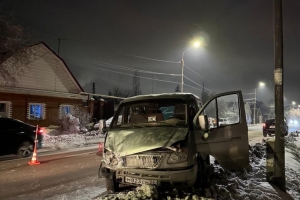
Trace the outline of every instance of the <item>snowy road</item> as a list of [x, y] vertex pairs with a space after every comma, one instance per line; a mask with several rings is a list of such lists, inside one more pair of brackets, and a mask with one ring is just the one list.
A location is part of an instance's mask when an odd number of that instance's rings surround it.
[[105, 186], [103, 181], [98, 178], [97, 173], [100, 161], [101, 158], [95, 154], [95, 150], [71, 152], [67, 153], [43, 156], [39, 157], [38, 159], [41, 163], [40, 165], [30, 166], [26, 163], [31, 159], [24, 159], [5, 161], [0, 162], [0, 199], [91, 199], [105, 192]]
[[[86, 149], [82, 148], [77, 150], [69, 152], [59, 152], [40, 153], [38, 158], [41, 164], [36, 166], [30, 166], [26, 163], [32, 158], [24, 159], [20, 159], [5, 161], [0, 161], [0, 199], [49, 199], [53, 200], [72, 199], [93, 199], [106, 191], [104, 179], [98, 179], [97, 172], [101, 158], [95, 154], [97, 149]], [[257, 125], [252, 125], [248, 127], [249, 133], [249, 139], [250, 143], [261, 142], [264, 137], [262, 135], [262, 124]]]
[[[248, 127], [248, 131], [249, 143], [251, 144], [258, 143], [262, 142], [263, 139], [266, 139], [270, 137], [271, 136], [263, 137], [262, 128], [262, 124], [257, 124], [255, 125], [249, 125]], [[292, 132], [296, 131], [300, 129], [299, 126], [289, 126], [289, 133]]]

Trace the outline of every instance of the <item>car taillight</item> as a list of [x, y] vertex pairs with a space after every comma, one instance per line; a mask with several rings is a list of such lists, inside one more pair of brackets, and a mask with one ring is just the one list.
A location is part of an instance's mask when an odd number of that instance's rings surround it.
[[263, 127], [266, 127], [266, 125], [267, 124], [263, 123]]
[[43, 134], [44, 132], [44, 130], [39, 128], [38, 130], [38, 134]]

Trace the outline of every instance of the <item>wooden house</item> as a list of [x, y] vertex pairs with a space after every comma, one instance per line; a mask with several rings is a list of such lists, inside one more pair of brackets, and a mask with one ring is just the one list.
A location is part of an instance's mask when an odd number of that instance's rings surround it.
[[0, 79], [0, 117], [8, 117], [18, 119], [27, 123], [35, 125], [46, 126], [54, 124], [55, 118], [59, 117], [63, 114], [67, 114], [71, 112], [74, 105], [78, 105], [90, 113], [93, 113], [93, 102], [89, 100], [87, 96], [80, 95], [80, 93], [84, 92], [82, 88], [67, 66], [63, 59], [60, 57], [52, 50], [45, 43], [41, 42], [30, 47], [34, 53], [34, 55], [30, 62], [30, 71], [19, 78], [15, 86], [7, 86]]

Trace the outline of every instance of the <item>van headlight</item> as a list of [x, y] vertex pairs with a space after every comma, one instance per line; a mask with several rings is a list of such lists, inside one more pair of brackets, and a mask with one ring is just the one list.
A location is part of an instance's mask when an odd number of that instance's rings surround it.
[[167, 161], [168, 164], [175, 164], [185, 162], [187, 159], [187, 153], [186, 151], [183, 151], [179, 152], [173, 152], [169, 157]]

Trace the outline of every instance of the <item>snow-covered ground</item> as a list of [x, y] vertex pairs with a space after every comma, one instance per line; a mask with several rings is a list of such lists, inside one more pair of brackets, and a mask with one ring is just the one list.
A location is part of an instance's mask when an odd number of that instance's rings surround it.
[[275, 190], [271, 185], [266, 182], [266, 145], [265, 140], [263, 137], [251, 142], [250, 148], [250, 162], [252, 169], [247, 171], [233, 172], [226, 171], [216, 164], [211, 164], [209, 174], [211, 185], [209, 188], [201, 189], [191, 189], [183, 191], [157, 191], [155, 187], [144, 185], [126, 193], [122, 193], [103, 196], [105, 197], [98, 197], [97, 200], [120, 199], [165, 199], [169, 200], [174, 199], [178, 200], [183, 199], [190, 199], [194, 200], [201, 199], [222, 199], [253, 200], [300, 199], [300, 137], [288, 137], [286, 145], [286, 182], [287, 194]]
[[100, 133], [98, 132], [100, 131], [90, 131], [92, 132], [82, 133], [74, 133], [66, 132], [63, 134], [55, 136], [47, 133], [43, 134], [44, 135], [43, 142], [43, 149], [49, 149], [53, 150], [66, 149], [85, 146], [91, 144], [97, 144], [102, 141], [103, 143], [105, 135]]
[[[287, 199], [287, 196], [283, 197], [272, 187], [266, 181], [266, 140], [273, 138], [258, 137], [251, 141], [250, 148], [250, 163], [253, 169], [246, 171], [246, 170], [239, 172], [230, 172], [226, 171], [216, 164], [211, 164], [209, 174], [211, 185], [209, 188], [179, 191], [175, 190], [171, 191], [157, 191], [155, 187], [144, 185], [132, 191], [96, 198], [97, 200], [112, 199], [168, 199], [174, 199], [178, 200], [183, 199], [191, 199], [195, 200], [200, 199], [243, 199], [247, 200], [274, 199]], [[285, 156], [286, 160], [286, 182], [287, 192], [293, 199], [300, 199], [300, 139], [297, 135], [290, 134], [286, 141], [286, 152]], [[97, 144], [104, 139], [104, 135], [96, 131], [92, 131], [84, 134], [76, 134], [66, 133], [63, 135], [56, 136], [49, 134], [45, 134], [43, 148], [50, 148], [54, 150], [85, 146], [89, 144]], [[84, 190], [85, 195], [83, 195], [79, 192], [81, 197], [86, 197], [83, 199], [91, 199], [97, 192], [96, 187], [94, 192]], [[61, 196], [57, 199], [64, 199], [64, 196]], [[79, 194], [76, 192], [75, 196]]]

